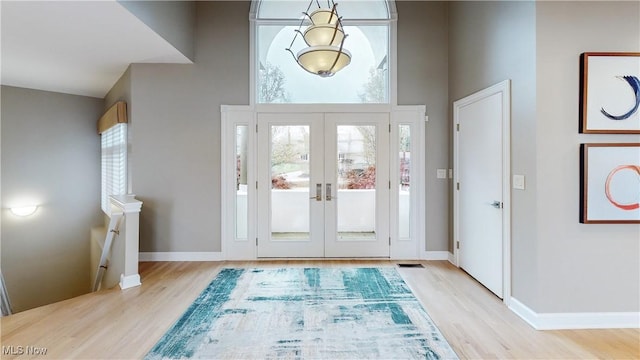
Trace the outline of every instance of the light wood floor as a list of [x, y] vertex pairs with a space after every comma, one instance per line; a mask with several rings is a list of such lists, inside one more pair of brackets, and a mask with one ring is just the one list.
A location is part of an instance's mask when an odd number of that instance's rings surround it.
[[[19, 358], [60, 359], [141, 359], [205, 287], [222, 267], [275, 267], [298, 266], [330, 267], [351, 266], [380, 266], [394, 264], [387, 261], [326, 261], [197, 262], [170, 262], [140, 263], [143, 286], [122, 291], [115, 289], [87, 295], [23, 312], [1, 319], [1, 343], [4, 348], [1, 357], [5, 359], [17, 358], [7, 354], [7, 350], [30, 346], [47, 349], [47, 356], [23, 356]], [[440, 261], [421, 261], [425, 268], [399, 268], [400, 272], [460, 358], [483, 359], [640, 359], [640, 329], [552, 331], [536, 331], [505, 307], [502, 302], [464, 273], [446, 262]]]

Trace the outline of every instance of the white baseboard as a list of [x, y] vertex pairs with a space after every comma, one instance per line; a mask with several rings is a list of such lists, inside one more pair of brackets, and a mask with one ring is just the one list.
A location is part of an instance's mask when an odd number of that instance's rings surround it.
[[537, 320], [538, 314], [522, 303], [515, 298], [511, 297], [508, 307], [513, 312], [534, 328], [539, 329], [537, 326]]
[[139, 252], [139, 261], [222, 261], [223, 257], [222, 252]]
[[424, 251], [422, 254], [422, 259], [425, 260], [448, 260], [448, 256], [449, 252], [447, 251]]
[[141, 284], [139, 273], [134, 275], [131, 275], [127, 276], [121, 275], [120, 279], [119, 286], [122, 290], [127, 289], [133, 287], [140, 286]]
[[510, 309], [537, 330], [589, 329], [626, 328], [640, 328], [640, 312], [605, 312], [583, 313], [537, 313], [516, 299], [512, 297], [509, 304]]

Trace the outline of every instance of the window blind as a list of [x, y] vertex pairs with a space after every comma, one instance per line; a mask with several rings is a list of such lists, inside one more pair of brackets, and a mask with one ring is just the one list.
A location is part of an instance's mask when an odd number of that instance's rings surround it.
[[102, 132], [101, 137], [101, 172], [102, 176], [101, 185], [101, 208], [106, 214], [110, 215], [110, 208], [109, 195], [121, 195], [126, 194], [127, 188], [127, 178], [126, 174], [127, 162], [127, 123], [120, 123]]

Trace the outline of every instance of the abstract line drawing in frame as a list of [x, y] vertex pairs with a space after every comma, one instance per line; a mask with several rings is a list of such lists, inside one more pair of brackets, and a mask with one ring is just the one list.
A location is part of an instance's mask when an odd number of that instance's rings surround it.
[[640, 223], [640, 143], [593, 143], [589, 144], [581, 144], [580, 181], [581, 192], [580, 211], [580, 222], [587, 224], [611, 224]]
[[581, 54], [580, 103], [580, 133], [610, 133], [627, 134], [640, 133], [640, 52], [586, 52]]

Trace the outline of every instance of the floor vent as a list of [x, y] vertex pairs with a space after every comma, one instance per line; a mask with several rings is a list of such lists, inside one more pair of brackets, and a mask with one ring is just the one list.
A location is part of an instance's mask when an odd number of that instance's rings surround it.
[[423, 268], [425, 267], [421, 264], [409, 263], [403, 264], [401, 263], [396, 265], [401, 268]]

